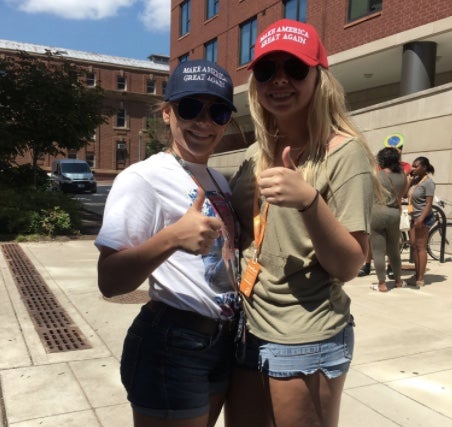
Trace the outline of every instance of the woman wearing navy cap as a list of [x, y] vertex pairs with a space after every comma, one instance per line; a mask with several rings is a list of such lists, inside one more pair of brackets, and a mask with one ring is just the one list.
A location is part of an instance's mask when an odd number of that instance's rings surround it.
[[374, 159], [357, 128], [346, 114], [343, 89], [329, 71], [326, 52], [314, 28], [310, 24], [280, 19], [257, 37], [250, 81], [249, 101], [257, 142], [248, 149], [245, 160], [232, 181], [233, 203], [241, 223], [243, 247], [242, 278], [240, 289], [245, 296], [244, 303], [246, 315], [246, 351], [236, 371], [227, 403], [226, 418], [228, 427], [260, 426], [297, 427], [334, 426], [338, 424], [341, 395], [353, 352], [353, 318], [350, 313], [350, 299], [343, 290], [344, 283], [355, 277], [367, 253], [370, 216], [376, 180]]
[[135, 426], [210, 427], [214, 425], [222, 406], [231, 371], [238, 310], [237, 283], [238, 271], [238, 227], [230, 203], [230, 189], [224, 177], [207, 166], [207, 161], [222, 137], [234, 111], [232, 81], [226, 71], [214, 63], [203, 60], [183, 62], [175, 69], [168, 82], [162, 118], [172, 131], [169, 149], [129, 167], [116, 178], [106, 203], [102, 227], [95, 242], [100, 251], [98, 266], [98, 281], [101, 292], [109, 297], [133, 291], [148, 279], [150, 300], [141, 310], [129, 330], [125, 340], [121, 362], [121, 378], [132, 406]]

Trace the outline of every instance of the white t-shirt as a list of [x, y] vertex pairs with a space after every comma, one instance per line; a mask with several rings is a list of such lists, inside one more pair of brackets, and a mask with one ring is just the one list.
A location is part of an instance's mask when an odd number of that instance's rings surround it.
[[209, 317], [226, 319], [232, 317], [238, 308], [238, 298], [234, 286], [236, 271], [237, 252], [234, 244], [237, 232], [233, 215], [229, 205], [230, 189], [224, 177], [217, 172], [202, 165], [184, 162], [184, 168], [172, 154], [161, 152], [143, 161], [133, 164], [117, 176], [107, 199], [105, 207], [102, 227], [95, 241], [96, 246], [105, 246], [116, 250], [120, 250], [140, 245], [165, 227], [178, 221], [186, 212], [196, 198], [198, 186], [190, 172], [207, 193], [203, 208], [203, 214], [207, 216], [218, 216], [224, 223], [221, 234], [208, 255], [193, 255], [181, 250], [175, 252], [153, 272], [149, 278], [149, 293], [151, 298], [180, 309], [194, 311]]

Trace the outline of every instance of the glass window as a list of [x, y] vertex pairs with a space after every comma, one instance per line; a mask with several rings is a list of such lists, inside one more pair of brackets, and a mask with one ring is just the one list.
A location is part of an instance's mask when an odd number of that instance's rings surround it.
[[190, 30], [190, 0], [185, 0], [180, 6], [180, 13], [181, 11], [180, 20], [180, 34], [181, 36], [189, 32]]
[[185, 62], [189, 60], [189, 54], [187, 53], [183, 55], [182, 55], [177, 59], [179, 59], [179, 63]]
[[165, 96], [166, 92], [167, 83], [168, 82], [164, 81], [162, 83], [162, 96]]
[[239, 64], [243, 65], [251, 61], [254, 55], [254, 48], [257, 35], [257, 21], [256, 17], [251, 19], [240, 25], [240, 53]]
[[284, 18], [290, 19], [302, 22], [306, 22], [306, 0], [286, 0], [284, 3]]
[[147, 79], [146, 84], [146, 92], [152, 94], [156, 93], [155, 92], [155, 80], [149, 79]]
[[116, 127], [126, 127], [126, 113], [125, 109], [120, 109], [117, 111], [116, 120]]
[[123, 169], [126, 167], [127, 157], [127, 145], [126, 141], [122, 140], [118, 140], [116, 144], [116, 169]]
[[126, 80], [125, 76], [117, 76], [117, 89], [120, 90], [125, 90], [126, 88]]
[[217, 39], [214, 39], [204, 44], [205, 52], [205, 56], [204, 54], [205, 59], [215, 62], [217, 61], [218, 53], [218, 48]]
[[95, 153], [90, 151], [87, 151], [86, 154], [86, 160], [88, 164], [91, 168], [95, 168]]
[[206, 0], [206, 19], [209, 19], [213, 17], [214, 16], [219, 14], [219, 0]]
[[91, 72], [88, 72], [86, 75], [86, 85], [91, 87], [96, 86], [96, 80], [95, 73]]
[[349, 0], [348, 7], [348, 22], [350, 22], [382, 10], [382, 0]]

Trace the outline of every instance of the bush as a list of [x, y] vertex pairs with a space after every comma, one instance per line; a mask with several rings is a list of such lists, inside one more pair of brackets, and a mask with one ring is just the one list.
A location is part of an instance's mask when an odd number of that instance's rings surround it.
[[55, 208], [39, 211], [41, 212], [34, 212], [30, 229], [31, 233], [40, 234], [44, 234], [50, 236], [54, 236], [58, 234], [69, 234], [72, 229], [70, 215], [58, 206], [53, 207]]
[[18, 166], [12, 166], [8, 164], [2, 164], [0, 167], [0, 186], [11, 187], [18, 189], [30, 187], [47, 188], [49, 187], [49, 178], [46, 172], [39, 168], [37, 170], [33, 170], [31, 163]]
[[80, 202], [63, 193], [45, 191], [27, 187], [19, 189], [6, 188], [0, 184], [0, 199], [2, 202], [0, 205], [0, 234], [16, 235], [21, 234], [28, 235], [37, 233], [51, 236], [62, 235], [78, 234], [81, 226], [81, 212], [82, 206]]

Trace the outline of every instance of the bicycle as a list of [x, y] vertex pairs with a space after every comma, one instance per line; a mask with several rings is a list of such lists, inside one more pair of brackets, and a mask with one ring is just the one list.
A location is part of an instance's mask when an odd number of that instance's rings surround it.
[[[452, 222], [447, 219], [443, 209], [446, 203], [446, 202], [436, 197], [436, 204], [432, 206], [434, 217], [435, 215], [435, 221], [429, 231], [427, 242], [427, 252], [431, 258], [439, 261], [441, 256], [441, 245], [443, 234], [443, 230], [445, 230], [445, 242], [444, 255], [446, 261], [446, 255], [449, 260], [452, 258]], [[410, 248], [408, 231], [401, 231], [400, 242], [400, 250], [401, 254], [405, 250]], [[446, 222], [444, 228], [443, 227], [444, 219]]]
[[432, 206], [435, 217], [435, 222], [432, 226], [429, 231], [427, 242], [427, 252], [434, 260], [440, 260], [441, 252], [441, 244], [444, 236], [444, 260], [446, 260], [446, 255], [449, 260], [452, 255], [452, 222], [447, 219], [443, 209], [446, 203], [442, 200], [438, 199], [437, 204]]

